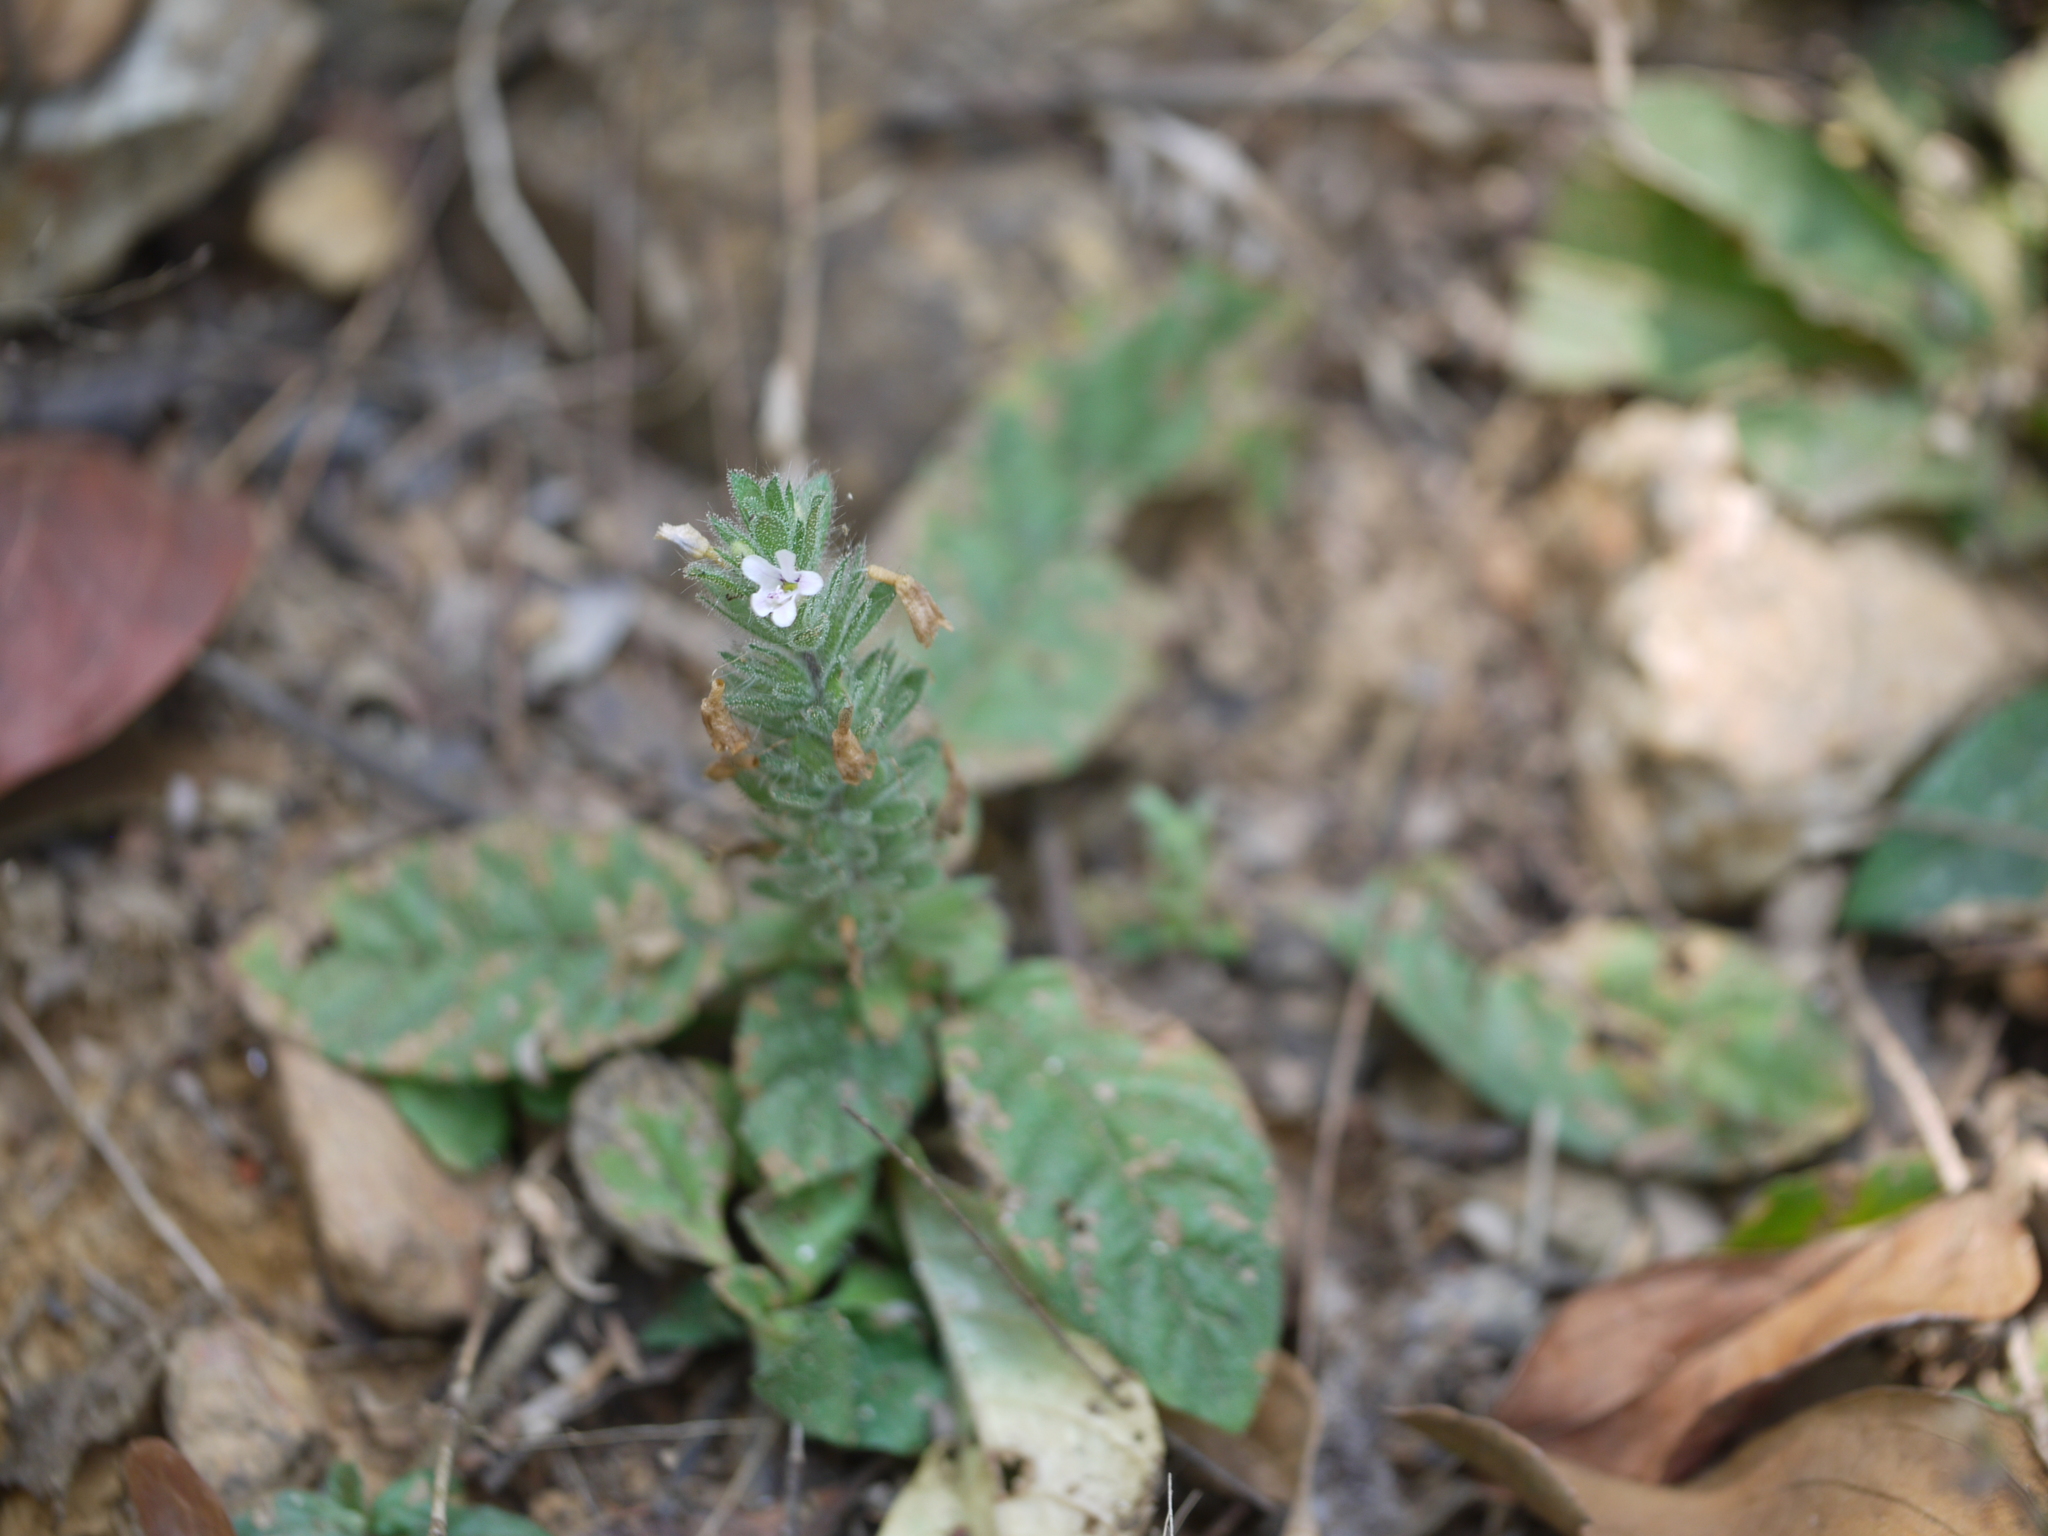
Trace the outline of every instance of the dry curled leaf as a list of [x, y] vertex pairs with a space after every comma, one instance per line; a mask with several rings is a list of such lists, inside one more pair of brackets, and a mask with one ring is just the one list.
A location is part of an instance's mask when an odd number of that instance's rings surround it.
[[877, 753], [863, 746], [852, 727], [852, 709], [844, 708], [840, 712], [832, 737], [834, 763], [842, 780], [849, 785], [857, 785], [871, 777], [878, 763]]
[[219, 1496], [175, 1446], [162, 1438], [144, 1437], [130, 1443], [123, 1456], [123, 1469], [129, 1496], [144, 1536], [233, 1536], [233, 1526]]
[[954, 627], [941, 610], [927, 588], [914, 577], [877, 565], [867, 567], [869, 579], [892, 587], [920, 644], [928, 650], [941, 628], [951, 632]]
[[242, 500], [168, 489], [114, 442], [80, 434], [38, 434], [0, 441], [0, 700], [0, 793], [105, 742], [171, 683], [197, 655], [238, 589], [253, 550], [252, 509]]
[[[75, 84], [98, 69], [125, 37], [141, 7], [140, 0], [13, 0], [16, 9], [15, 24], [30, 62], [35, 87], [45, 90], [58, 89]], [[0, 39], [0, 80], [13, 74], [4, 39]]]
[[1244, 1431], [1234, 1434], [1171, 1408], [1161, 1409], [1161, 1422], [1177, 1448], [1270, 1508], [1283, 1509], [1295, 1504], [1302, 1489], [1304, 1466], [1313, 1462], [1321, 1439], [1322, 1417], [1315, 1380], [1296, 1357], [1275, 1349], [1266, 1357], [1264, 1387], [1254, 1418]]
[[2041, 1281], [2036, 1248], [2024, 1225], [2000, 1195], [1978, 1192], [1930, 1204], [1890, 1223], [1843, 1232], [1780, 1254], [1706, 1257], [1656, 1267], [1579, 1293], [1564, 1305], [1530, 1353], [1495, 1410], [1500, 1421], [1554, 1454], [1612, 1474], [1652, 1481], [1679, 1479], [1701, 1464], [1785, 1374], [1831, 1349], [1877, 1329], [1933, 1319], [1992, 1321], [2012, 1316], [2030, 1300]]
[[700, 702], [700, 714], [713, 748], [723, 756], [735, 756], [744, 752], [751, 740], [751, 734], [737, 722], [725, 700], [726, 684], [724, 678], [714, 678], [710, 693]]
[[1860, 1536], [2035, 1536], [2048, 1525], [2048, 1475], [2019, 1421], [1964, 1398], [1906, 1388], [1882, 1386], [1826, 1402], [1762, 1433], [1709, 1472], [1681, 1487], [1664, 1487], [1613, 1476], [1545, 1452], [1501, 1424], [1439, 1406], [1407, 1410], [1395, 1415], [1466, 1461], [1480, 1475], [1511, 1490], [1532, 1513], [1567, 1536], [1810, 1536], [1816, 1532], [1853, 1532]]

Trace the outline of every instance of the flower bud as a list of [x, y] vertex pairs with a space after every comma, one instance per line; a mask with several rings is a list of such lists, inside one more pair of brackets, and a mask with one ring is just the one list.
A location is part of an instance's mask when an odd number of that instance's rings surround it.
[[692, 524], [661, 524], [657, 530], [657, 536], [676, 545], [693, 559], [701, 559], [714, 556], [717, 552], [710, 540]]
[[939, 608], [929, 591], [915, 577], [895, 572], [879, 565], [869, 565], [866, 572], [870, 580], [891, 586], [904, 609], [916, 637], [922, 646], [929, 649], [940, 627], [951, 632], [954, 627]]

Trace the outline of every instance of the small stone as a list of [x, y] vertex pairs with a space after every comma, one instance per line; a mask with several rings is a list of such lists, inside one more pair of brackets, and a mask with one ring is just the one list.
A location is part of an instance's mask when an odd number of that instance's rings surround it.
[[1457, 1230], [1486, 1260], [1504, 1264], [1514, 1256], [1517, 1245], [1518, 1225], [1513, 1215], [1502, 1206], [1490, 1200], [1470, 1199], [1460, 1204], [1456, 1212]]
[[607, 666], [633, 629], [639, 606], [639, 588], [634, 582], [596, 581], [570, 589], [561, 595], [556, 625], [533, 649], [525, 661], [528, 696], [539, 699], [567, 685], [595, 677]]
[[308, 1202], [327, 1277], [341, 1300], [397, 1331], [431, 1331], [467, 1318], [481, 1293], [484, 1251], [498, 1178], [458, 1180], [432, 1159], [382, 1090], [297, 1044], [275, 1041], [275, 1072], [282, 1116]]
[[278, 1486], [304, 1480], [316, 1471], [327, 1447], [317, 1395], [299, 1351], [248, 1318], [232, 1318], [188, 1329], [174, 1339], [166, 1363], [164, 1413], [170, 1437], [206, 1481], [232, 1506]]
[[1727, 1234], [1727, 1224], [1712, 1204], [1690, 1188], [1654, 1180], [1642, 1186], [1643, 1205], [1655, 1235], [1656, 1259], [1663, 1261], [1691, 1257], [1717, 1247]]
[[408, 242], [410, 221], [399, 185], [386, 160], [367, 144], [341, 137], [327, 137], [305, 146], [268, 178], [257, 195], [250, 216], [250, 239], [265, 256], [304, 279], [315, 291], [327, 297], [345, 298], [371, 286], [393, 271]]

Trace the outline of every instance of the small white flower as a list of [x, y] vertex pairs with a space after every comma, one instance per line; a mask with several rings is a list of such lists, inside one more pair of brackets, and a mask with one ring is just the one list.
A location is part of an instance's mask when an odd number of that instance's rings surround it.
[[755, 616], [771, 617], [777, 627], [788, 628], [795, 622], [797, 602], [822, 590], [824, 580], [817, 572], [797, 570], [794, 552], [781, 549], [772, 564], [758, 555], [747, 555], [742, 562], [742, 573], [759, 588], [750, 601]]
[[691, 524], [665, 524], [658, 526], [657, 536], [676, 545], [693, 558], [704, 558], [714, 553], [714, 547], [708, 538]]

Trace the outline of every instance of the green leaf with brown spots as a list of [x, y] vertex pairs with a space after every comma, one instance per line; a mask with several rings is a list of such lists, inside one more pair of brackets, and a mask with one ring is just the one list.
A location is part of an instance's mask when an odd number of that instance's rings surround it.
[[902, 1137], [935, 1083], [929, 1030], [936, 1010], [923, 995], [876, 983], [867, 1004], [844, 980], [798, 970], [747, 995], [735, 1045], [735, 1076], [745, 1100], [740, 1133], [773, 1190], [784, 1192], [870, 1165], [884, 1150], [842, 1107], [852, 1105], [890, 1137]]
[[1059, 963], [1040, 961], [1015, 966], [977, 995], [976, 1006], [941, 1026], [945, 1088], [964, 1149], [997, 1187], [1003, 1226], [1047, 1300], [1064, 1320], [1101, 1340], [1141, 1375], [1159, 1401], [1236, 1432], [1250, 1421], [1261, 1393], [1260, 1355], [1277, 1343], [1282, 1312], [1274, 1161], [1243, 1091], [1228, 1064], [1177, 1020], [1140, 1011], [1084, 984]]
[[572, 1101], [569, 1149], [584, 1191], [606, 1222], [645, 1252], [715, 1267], [738, 1262], [725, 1223], [724, 1207], [732, 1182], [734, 1155], [731, 1139], [721, 1116], [710, 1074], [703, 1064], [638, 1052], [615, 1057], [582, 1081]]
[[721, 977], [720, 936], [732, 903], [721, 877], [687, 844], [640, 827], [599, 834], [563, 833], [526, 821], [507, 821], [464, 833], [413, 842], [330, 880], [286, 913], [259, 921], [239, 939], [230, 957], [243, 1007], [259, 1023], [363, 1072], [440, 1081], [493, 1081], [579, 1066], [600, 1055], [666, 1036], [685, 1024]]
[[766, 1189], [756, 1190], [741, 1203], [738, 1214], [742, 1226], [797, 1299], [807, 1299], [838, 1268], [852, 1240], [874, 1207], [875, 1166], [872, 1162], [863, 1168], [781, 1193]]

